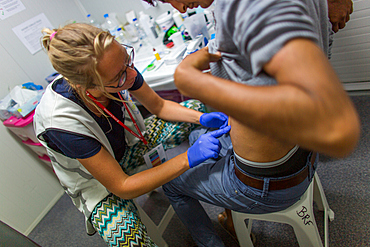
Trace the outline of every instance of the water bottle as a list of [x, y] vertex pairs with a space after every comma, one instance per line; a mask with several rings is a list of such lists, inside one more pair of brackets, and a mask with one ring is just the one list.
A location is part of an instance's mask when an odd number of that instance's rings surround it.
[[88, 22], [89, 24], [99, 28], [101, 28], [100, 24], [90, 15], [92, 14], [88, 14], [87, 17]]
[[152, 19], [142, 11], [138, 14], [140, 14], [140, 18], [139, 19], [141, 26], [145, 32], [145, 33], [149, 40], [152, 45], [155, 46], [160, 45], [160, 40], [156, 31], [156, 26], [153, 19]]
[[119, 28], [119, 24], [115, 19], [111, 18], [110, 18], [108, 14], [105, 14], [105, 16], [104, 14], [105, 22], [103, 26], [103, 27], [111, 33], [111, 35], [115, 36], [118, 28]]
[[139, 22], [136, 17], [135, 19], [134, 17], [133, 22], [134, 26], [138, 35], [139, 39], [143, 41], [147, 37], [144, 31], [140, 26]]
[[115, 38], [118, 42], [122, 44], [131, 45], [131, 44], [128, 40], [123, 30], [121, 29], [123, 28], [118, 28], [116, 32], [116, 34]]

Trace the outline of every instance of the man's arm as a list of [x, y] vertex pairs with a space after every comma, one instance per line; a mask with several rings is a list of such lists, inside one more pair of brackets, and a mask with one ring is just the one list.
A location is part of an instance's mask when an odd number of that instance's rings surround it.
[[248, 127], [287, 143], [296, 144], [308, 149], [318, 151], [336, 157], [341, 157], [349, 154], [354, 148], [359, 138], [360, 129], [358, 116], [350, 100], [343, 89], [339, 80], [324, 54], [313, 42], [305, 39], [296, 39], [287, 43], [263, 68], [265, 72], [277, 80], [278, 85], [266, 87], [246, 85], [215, 77], [209, 74], [205, 74], [200, 71], [206, 69], [209, 62], [216, 61], [219, 56], [210, 54], [204, 49], [186, 58], [178, 67], [175, 73], [175, 84], [183, 94], [199, 99], [205, 103], [231, 116]]
[[340, 28], [341, 29], [344, 28], [346, 24], [346, 22], [348, 22], [350, 18], [350, 14], [352, 14], [353, 10], [353, 5], [352, 0], [328, 0], [328, 9], [330, 22], [332, 23], [332, 29], [334, 32], [338, 32]]

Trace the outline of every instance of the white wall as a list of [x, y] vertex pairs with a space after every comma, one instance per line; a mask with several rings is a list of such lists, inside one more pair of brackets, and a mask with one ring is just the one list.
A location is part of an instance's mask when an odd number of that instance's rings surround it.
[[[22, 144], [20, 140], [0, 123], [0, 135], [1, 139], [0, 146], [0, 220], [11, 226], [22, 233], [27, 235], [62, 195], [63, 191], [51, 168], [38, 159], [37, 155]], [[3, 98], [8, 92], [13, 87], [30, 81], [45, 86], [47, 82], [43, 79], [54, 71], [47, 59], [45, 52], [41, 51], [32, 55], [18, 38], [12, 30], [12, 28], [30, 19], [39, 14], [44, 13], [50, 21], [52, 25], [57, 26], [64, 23], [68, 19], [83, 19], [81, 11], [76, 8], [76, 3], [72, 0], [55, 1], [41, 0], [21, 0], [26, 9], [4, 20], [0, 20], [0, 28], [1, 32], [0, 39], [0, 98]]]

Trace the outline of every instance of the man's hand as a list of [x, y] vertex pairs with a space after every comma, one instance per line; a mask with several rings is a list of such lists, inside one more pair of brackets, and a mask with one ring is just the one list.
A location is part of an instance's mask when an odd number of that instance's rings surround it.
[[219, 52], [215, 54], [212, 54], [208, 52], [208, 47], [205, 47], [200, 50], [194, 53], [189, 55], [179, 64], [178, 68], [183, 68], [188, 67], [189, 69], [189, 66], [201, 71], [209, 69], [209, 63], [218, 61], [221, 57], [221, 55]]
[[338, 30], [344, 28], [346, 24], [349, 20], [350, 19], [350, 15], [353, 11], [353, 5], [352, 0], [328, 0], [328, 9], [330, 22], [332, 23], [332, 29], [334, 32], [338, 32]]
[[216, 54], [212, 54], [208, 52], [208, 46], [194, 53], [187, 56], [177, 67], [174, 74], [174, 82], [177, 88], [180, 92], [182, 94], [189, 97], [196, 98], [193, 93], [200, 92], [207, 89], [203, 87], [204, 80], [200, 78], [205, 74], [207, 74], [202, 72], [210, 68], [210, 63], [218, 61], [221, 57], [221, 53], [217, 52]]

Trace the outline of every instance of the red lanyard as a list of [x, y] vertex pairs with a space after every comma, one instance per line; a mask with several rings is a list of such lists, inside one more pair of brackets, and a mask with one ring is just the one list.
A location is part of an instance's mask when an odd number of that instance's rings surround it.
[[[143, 141], [146, 146], [148, 143], [142, 134], [138, 126], [129, 109], [126, 103], [124, 101], [123, 104], [127, 112], [128, 112], [131, 119], [132, 120], [135, 127], [139, 134], [140, 135], [137, 134], [129, 128], [124, 124], [105, 107], [93, 97], [90, 93], [86, 91], [86, 95], [92, 99], [101, 109], [111, 117], [119, 124], [129, 132], [136, 137]], [[123, 101], [123, 99], [121, 95], [121, 93], [118, 93], [119, 96], [122, 101]]]

